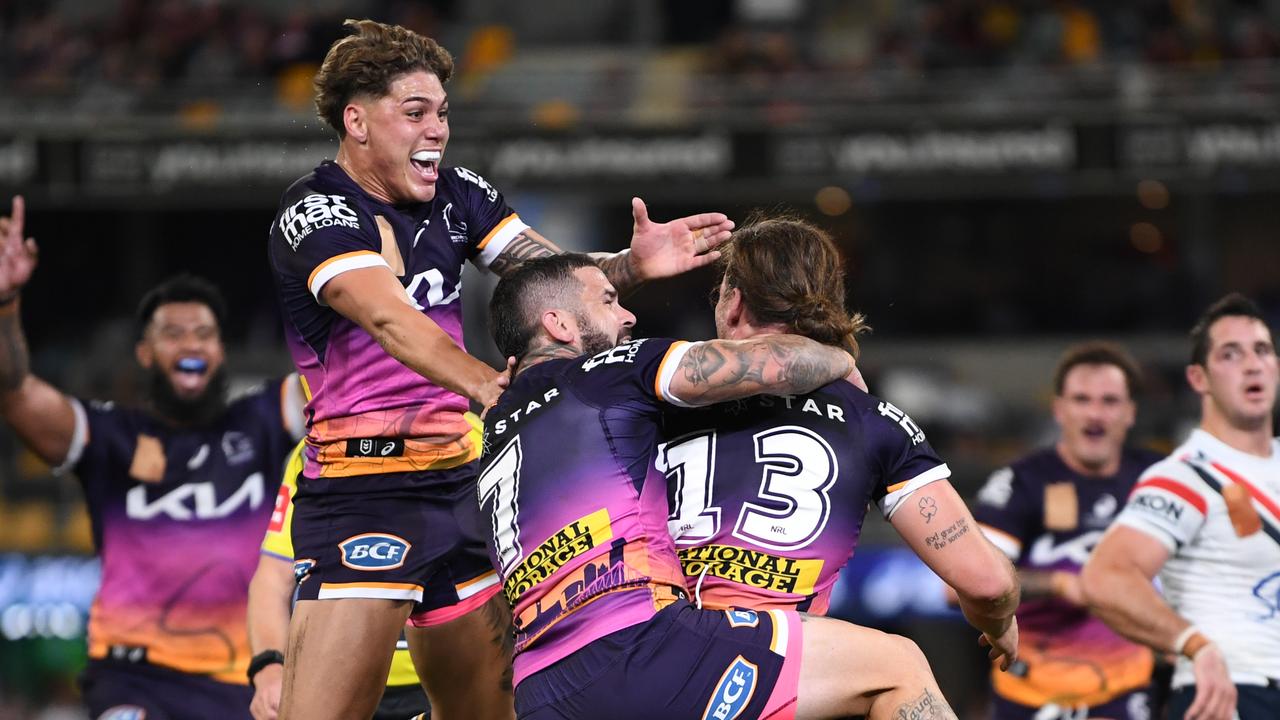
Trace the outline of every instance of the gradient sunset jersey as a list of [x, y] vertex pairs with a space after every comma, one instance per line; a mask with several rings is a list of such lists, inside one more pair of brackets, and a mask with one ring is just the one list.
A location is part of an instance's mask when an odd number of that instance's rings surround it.
[[257, 549], [270, 518], [285, 459], [302, 430], [302, 417], [285, 418], [285, 394], [298, 391], [296, 379], [291, 376], [232, 402], [217, 423], [205, 429], [174, 430], [144, 412], [111, 404], [72, 402], [78, 423], [64, 468], [73, 470], [84, 490], [95, 542], [102, 561], [101, 584], [91, 610], [88, 638], [90, 660], [144, 662], [243, 686], [250, 656], [246, 627], [247, 587], [257, 565]]
[[951, 475], [916, 424], [903, 411], [841, 380], [806, 395], [777, 397], [765, 395], [698, 409], [668, 411], [663, 435], [671, 439], [659, 446], [656, 464], [669, 478], [670, 511], [669, 530], [679, 550], [688, 588], [698, 603], [707, 608], [791, 609], [825, 615], [837, 576], [854, 552], [870, 503], [875, 502], [887, 520], [915, 490]]
[[[1112, 477], [1084, 477], [1067, 466], [1054, 448], [1044, 448], [996, 471], [978, 493], [974, 515], [985, 535], [1022, 570], [1078, 572], [1117, 515], [1141, 473], [1161, 457], [1149, 451], [1127, 448], [1122, 452], [1120, 468]], [[1049, 703], [1068, 708], [1100, 706], [1126, 693], [1146, 690], [1153, 667], [1152, 652], [1121, 637], [1083, 608], [1058, 598], [1025, 599], [1017, 611], [1020, 636], [1020, 661], [1010, 672], [992, 671], [993, 688], [998, 696], [1018, 705], [1038, 708]], [[1141, 717], [1140, 711], [1127, 717]]]
[[670, 401], [669, 382], [690, 344], [671, 340], [648, 339], [629, 342], [590, 358], [545, 361], [519, 374], [486, 418], [478, 493], [480, 505], [492, 520], [491, 553], [513, 611], [516, 638], [514, 668], [516, 683], [605, 635], [645, 622], [684, 594], [684, 579], [667, 527], [666, 479], [652, 463], [662, 408]]
[[454, 468], [478, 457], [478, 450], [467, 436], [468, 399], [433, 384], [386, 353], [368, 333], [324, 304], [320, 292], [327, 282], [345, 271], [378, 266], [388, 267], [399, 278], [411, 303], [463, 346], [460, 287], [463, 263], [469, 260], [485, 269], [516, 235], [528, 228], [489, 183], [465, 168], [448, 168], [441, 171], [434, 200], [424, 204], [391, 206], [369, 196], [337, 164], [326, 161], [287, 190], [271, 230], [269, 257], [278, 288], [289, 349], [310, 390], [305, 477], [328, 478]]

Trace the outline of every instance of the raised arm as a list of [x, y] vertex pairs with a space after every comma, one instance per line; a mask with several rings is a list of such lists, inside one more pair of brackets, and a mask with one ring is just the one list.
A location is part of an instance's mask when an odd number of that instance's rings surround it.
[[[640, 198], [632, 198], [633, 232], [630, 248], [616, 253], [596, 252], [590, 254], [618, 292], [624, 294], [647, 280], [674, 276], [711, 263], [719, 258], [718, 246], [729, 239], [734, 223], [721, 213], [704, 213], [685, 217], [663, 223], [655, 223], [649, 218], [645, 204]], [[504, 275], [525, 260], [564, 252], [552, 242], [531, 229], [526, 229], [512, 240], [489, 266], [498, 275]]]
[[961, 610], [970, 623], [983, 634], [982, 643], [991, 646], [990, 656], [993, 660], [1003, 655], [1000, 669], [1007, 669], [1017, 656], [1018, 633], [1014, 613], [1020, 601], [1019, 583], [1009, 560], [982, 534], [966, 505], [948, 481], [940, 480], [924, 486], [915, 491], [891, 517], [891, 524], [922, 560], [957, 594]]
[[472, 399], [487, 407], [497, 401], [508, 375], [495, 371], [483, 362], [472, 357], [432, 320], [413, 308], [403, 288], [389, 269], [381, 266], [347, 271], [328, 281], [320, 292], [324, 302], [345, 317], [358, 324], [375, 339], [384, 350], [405, 365], [434, 383]]
[[685, 404], [699, 406], [743, 398], [758, 394], [787, 395], [806, 393], [830, 382], [849, 376], [857, 370], [853, 358], [843, 350], [795, 335], [765, 335], [746, 340], [712, 340], [694, 344], [682, 357], [669, 386], [671, 393]]
[[30, 374], [28, 349], [19, 312], [21, 290], [30, 278], [37, 263], [37, 247], [34, 239], [23, 237], [25, 207], [23, 197], [13, 198], [12, 215], [0, 218], [0, 413], [29, 448], [49, 464], [58, 465], [64, 461], [71, 447], [76, 426], [75, 412], [69, 398], [46, 382]]

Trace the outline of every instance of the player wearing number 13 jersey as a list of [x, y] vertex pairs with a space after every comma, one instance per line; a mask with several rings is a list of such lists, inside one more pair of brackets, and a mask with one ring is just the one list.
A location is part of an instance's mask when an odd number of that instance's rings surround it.
[[489, 311], [499, 350], [520, 361], [511, 386], [487, 416], [478, 500], [491, 519], [491, 552], [514, 612], [516, 709], [520, 718], [570, 720], [593, 718], [831, 718], [848, 716], [953, 718], [920, 652], [910, 641], [826, 618], [801, 618], [794, 610], [698, 609], [687, 601], [679, 559], [667, 529], [666, 479], [654, 463], [664, 408], [700, 406], [759, 393], [803, 394], [851, 373], [853, 359], [843, 350], [793, 335], [689, 343], [658, 339], [623, 342], [635, 317], [618, 305], [613, 287], [587, 257], [568, 255], [527, 262], [498, 285]]
[[[870, 503], [874, 503], [928, 565], [959, 592], [970, 620], [1009, 658], [1016, 647], [1017, 631], [1012, 615], [1018, 594], [1009, 563], [979, 534], [971, 516], [948, 482], [949, 470], [930, 447], [922, 430], [902, 410], [846, 382], [835, 382], [805, 394], [757, 397], [702, 409], [668, 412], [656, 463], [669, 478], [671, 513], [669, 523], [694, 600], [707, 607], [791, 608], [824, 615], [838, 573], [854, 551]], [[832, 240], [819, 229], [796, 219], [776, 218], [753, 221], [737, 231], [723, 252], [715, 309], [718, 336], [730, 339], [754, 338], [777, 332], [793, 332], [855, 353], [863, 319], [844, 310], [843, 262]]]

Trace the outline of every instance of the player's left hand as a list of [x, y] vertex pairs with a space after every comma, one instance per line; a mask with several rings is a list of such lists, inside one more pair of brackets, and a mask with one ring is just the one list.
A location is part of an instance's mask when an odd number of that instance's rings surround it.
[[1211, 643], [1198, 650], [1192, 660], [1195, 679], [1193, 701], [1185, 715], [1186, 720], [1231, 720], [1235, 715], [1237, 700], [1237, 690], [1231, 678], [1224, 658], [1219, 648]]
[[674, 276], [714, 262], [720, 257], [717, 247], [729, 239], [735, 223], [722, 213], [704, 213], [676, 219], [665, 223], [655, 223], [649, 218], [646, 205], [639, 197], [633, 197], [632, 205], [634, 223], [631, 245], [631, 263], [639, 281]]

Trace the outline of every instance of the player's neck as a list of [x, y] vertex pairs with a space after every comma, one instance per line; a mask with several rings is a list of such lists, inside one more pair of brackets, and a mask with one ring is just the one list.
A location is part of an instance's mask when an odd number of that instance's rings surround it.
[[1064, 441], [1060, 440], [1055, 445], [1055, 451], [1062, 462], [1070, 469], [1080, 475], [1088, 477], [1110, 477], [1118, 473], [1121, 461], [1121, 457], [1119, 453], [1104, 464], [1096, 467], [1092, 467], [1082, 462], [1069, 451]]
[[529, 368], [546, 361], [557, 359], [571, 359], [582, 354], [581, 350], [572, 345], [551, 341], [528, 351], [520, 360], [514, 374], [518, 375]]
[[389, 205], [395, 205], [385, 187], [378, 181], [373, 173], [365, 171], [351, 152], [344, 145], [339, 148], [334, 161], [360, 188], [373, 198]]
[[1272, 454], [1272, 445], [1273, 429], [1270, 417], [1263, 420], [1255, 427], [1241, 427], [1232, 423], [1224, 414], [1208, 407], [1207, 402], [1200, 428], [1228, 446], [1247, 454], [1263, 458], [1270, 458]]

